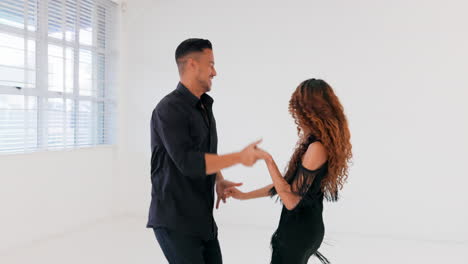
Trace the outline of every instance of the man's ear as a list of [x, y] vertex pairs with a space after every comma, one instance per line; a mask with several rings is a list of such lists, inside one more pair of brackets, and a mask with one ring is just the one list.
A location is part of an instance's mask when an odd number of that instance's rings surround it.
[[194, 63], [193, 58], [189, 57], [186, 59], [185, 66], [185, 71], [192, 71], [194, 67]]
[[199, 65], [199, 62], [197, 57], [190, 57], [189, 60], [190, 60], [190, 64], [192, 68], [193, 69], [197, 69]]

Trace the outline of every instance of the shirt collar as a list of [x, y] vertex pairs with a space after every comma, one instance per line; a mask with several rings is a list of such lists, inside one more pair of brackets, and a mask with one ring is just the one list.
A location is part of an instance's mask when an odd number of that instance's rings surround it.
[[202, 94], [200, 99], [194, 95], [191, 91], [180, 82], [179, 82], [176, 89], [191, 105], [196, 106], [200, 104], [200, 100], [204, 105], [208, 106], [212, 106], [212, 105], [214, 101], [212, 97], [207, 94], [206, 93]]

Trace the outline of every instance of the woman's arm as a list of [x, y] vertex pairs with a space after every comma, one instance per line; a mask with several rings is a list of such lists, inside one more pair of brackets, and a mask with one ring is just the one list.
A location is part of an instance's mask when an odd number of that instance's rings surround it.
[[252, 199], [270, 196], [269, 191], [273, 186], [273, 184], [270, 184], [262, 188], [252, 191], [246, 193], [246, 194], [247, 199]]
[[241, 200], [253, 199], [258, 198], [265, 197], [269, 196], [269, 191], [273, 186], [273, 184], [270, 184], [266, 186], [249, 192], [243, 192], [233, 186], [233, 187], [226, 188], [225, 192], [226, 198], [231, 197]]
[[291, 185], [284, 179], [277, 166], [271, 155], [265, 152], [264, 153], [264, 158], [275, 188], [282, 201], [284, 206], [289, 210], [293, 210], [297, 205], [300, 201], [302, 197], [292, 192]]
[[[276, 164], [271, 155], [261, 149], [262, 153], [262, 159], [264, 159], [268, 168], [271, 177], [275, 188], [282, 201], [284, 205], [288, 210], [292, 210], [295, 208], [302, 198], [301, 196], [293, 192], [293, 189], [297, 191], [297, 184], [301, 184], [296, 181], [293, 184], [294, 188], [285, 180], [278, 169]], [[308, 146], [307, 150], [302, 161], [303, 165], [312, 170], [317, 169], [325, 163], [327, 159], [327, 154], [325, 149], [323, 145], [319, 142], [314, 142]]]
[[[226, 188], [226, 198], [231, 197], [242, 200], [269, 196], [269, 190], [273, 187], [275, 187], [276, 191], [280, 197], [285, 207], [289, 210], [293, 210], [297, 205], [301, 201], [302, 197], [293, 192], [293, 188], [284, 178], [280, 172], [273, 158], [269, 153], [258, 148], [261, 154], [261, 158], [265, 160], [270, 175], [272, 179], [273, 183], [262, 188], [246, 193], [243, 192], [234, 187]], [[310, 144], [302, 162], [307, 168], [314, 169], [318, 169], [327, 159], [327, 155], [325, 149], [321, 143], [317, 142]], [[297, 189], [297, 182], [293, 183], [295, 187], [294, 189]]]
[[230, 187], [225, 190], [225, 198], [232, 197], [236, 199], [243, 200], [251, 199], [269, 196], [269, 190], [274, 186], [283, 203], [288, 210], [292, 210], [299, 202], [301, 199], [301, 197], [291, 192], [291, 187], [284, 179], [278, 169], [274, 161], [271, 157], [267, 152], [262, 151], [265, 160], [272, 179], [274, 184], [270, 184], [262, 188], [246, 193], [241, 191], [235, 187]]

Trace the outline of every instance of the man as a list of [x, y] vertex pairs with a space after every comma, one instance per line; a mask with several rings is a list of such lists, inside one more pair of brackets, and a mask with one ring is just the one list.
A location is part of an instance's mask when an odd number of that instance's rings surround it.
[[152, 113], [151, 128], [151, 145], [152, 149], [151, 166], [152, 196], [147, 227], [153, 228], [158, 242], [169, 263], [183, 264], [188, 263], [223, 263], [217, 235], [217, 227], [213, 215], [215, 182], [217, 195], [216, 209], [222, 199], [225, 203], [224, 189], [241, 184], [225, 180], [220, 170], [239, 163], [251, 167], [261, 156], [256, 146], [260, 141], [250, 144], [240, 152], [224, 155], [217, 155], [217, 136], [216, 125], [212, 110], [213, 99], [205, 93], [211, 91], [212, 80], [216, 73], [211, 42], [203, 39], [187, 39], [180, 44], [176, 50], [176, 61], [181, 79], [176, 89], [161, 100]]

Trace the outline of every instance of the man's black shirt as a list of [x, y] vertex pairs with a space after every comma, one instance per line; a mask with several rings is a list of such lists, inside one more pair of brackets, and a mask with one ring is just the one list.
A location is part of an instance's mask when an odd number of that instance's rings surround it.
[[207, 239], [213, 239], [217, 233], [217, 227], [213, 217], [215, 174], [206, 175], [205, 153], [217, 153], [217, 136], [216, 125], [212, 110], [213, 99], [208, 94], [203, 94], [200, 99], [190, 92], [183, 84], [179, 83], [176, 89], [161, 100], [153, 111], [151, 121], [151, 168], [152, 196], [147, 226], [152, 228], [163, 227]]

